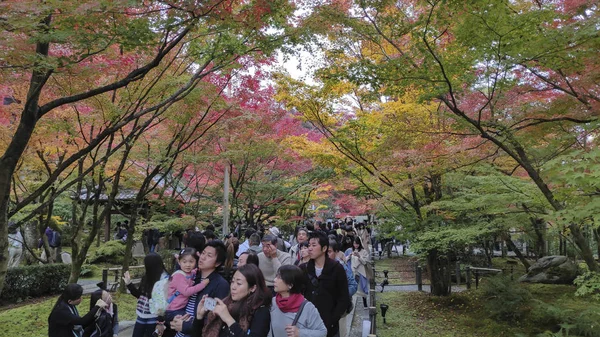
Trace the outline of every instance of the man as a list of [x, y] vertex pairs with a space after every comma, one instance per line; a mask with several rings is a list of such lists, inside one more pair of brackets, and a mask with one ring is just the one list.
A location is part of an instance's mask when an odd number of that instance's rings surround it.
[[277, 249], [282, 251], [287, 252], [291, 246], [289, 242], [285, 241], [281, 238], [279, 236], [280, 233], [278, 228], [272, 225], [269, 229], [269, 234], [271, 234], [277, 237]]
[[250, 247], [249, 245], [248, 251], [257, 254], [261, 253], [263, 248], [261, 243], [261, 239], [259, 234], [258, 233], [254, 233], [250, 236], [249, 243]]
[[[352, 304], [352, 296], [356, 293], [358, 288], [358, 284], [351, 269], [347, 266], [345, 262], [345, 258], [344, 254], [340, 250], [340, 244], [335, 240], [330, 239], [327, 254], [329, 258], [336, 261], [342, 265], [345, 271], [346, 277], [348, 284], [349, 300]], [[346, 318], [351, 311], [353, 306], [350, 304], [347, 309], [346, 312], [339, 321], [339, 336], [344, 336], [347, 334], [346, 327]]]
[[276, 248], [278, 238], [270, 234], [266, 234], [262, 240], [262, 252], [258, 254], [259, 264], [259, 268], [262, 272], [267, 286], [274, 293], [274, 280], [280, 266], [292, 264], [291, 257], [288, 253], [281, 251]]
[[9, 255], [8, 268], [13, 268], [19, 266], [23, 250], [22, 251], [23, 242], [23, 238], [18, 228], [14, 222], [10, 222], [8, 229], [8, 235]]
[[339, 332], [339, 320], [345, 313], [349, 305], [349, 299], [348, 284], [345, 271], [341, 264], [327, 256], [329, 245], [328, 236], [323, 231], [315, 231], [309, 235], [309, 251], [310, 261], [300, 266], [305, 272], [308, 277], [308, 282], [305, 291], [305, 298], [312, 302], [318, 310], [322, 319], [325, 324], [328, 331], [327, 336], [330, 337], [337, 336]]
[[248, 228], [245, 232], [245, 236], [246, 240], [241, 244], [240, 245], [237, 252], [236, 253], [236, 257], [239, 257], [240, 255], [248, 250], [250, 246], [249, 241], [251, 235], [255, 233], [255, 230], [251, 229], [253, 228]]
[[229, 294], [230, 288], [228, 283], [216, 270], [225, 262], [227, 254], [225, 244], [219, 240], [213, 240], [206, 243], [205, 247], [198, 259], [198, 269], [193, 284], [197, 284], [208, 278], [209, 282], [203, 290], [189, 297], [188, 302], [185, 308], [186, 314], [190, 316], [186, 319], [187, 316], [178, 315], [170, 322], [166, 322], [173, 330], [178, 331], [176, 337], [193, 336], [200, 336], [200, 331], [194, 331], [194, 322], [199, 304], [205, 294], [209, 297], [223, 299]]
[[308, 232], [306, 228], [298, 228], [296, 236], [297, 244], [291, 247], [290, 250], [290, 254], [292, 258], [292, 263], [295, 263], [296, 261], [300, 260], [300, 252], [299, 245], [304, 242], [308, 241]]

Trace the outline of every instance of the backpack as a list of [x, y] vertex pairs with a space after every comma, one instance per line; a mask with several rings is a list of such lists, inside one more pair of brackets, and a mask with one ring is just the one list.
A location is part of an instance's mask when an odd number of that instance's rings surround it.
[[52, 233], [51, 237], [49, 239], [49, 246], [53, 248], [60, 247], [61, 245], [61, 234], [57, 231], [53, 230]]
[[[91, 327], [92, 331], [91, 332], [86, 329], [86, 332], [90, 333], [88, 337], [111, 337], [114, 335], [113, 331], [114, 317], [117, 316], [112, 316], [108, 314], [108, 313], [101, 309], [96, 315], [95, 322]], [[115, 312], [116, 314], [116, 306], [117, 305], [113, 304]], [[84, 336], [88, 335], [84, 332]]]
[[[170, 297], [168, 296], [169, 290], [169, 282], [171, 279], [171, 277], [166, 277], [161, 279], [154, 284], [149, 302], [150, 312], [156, 315], [164, 315], [168, 306], [179, 293], [178, 291]], [[183, 271], [179, 270], [174, 273], [180, 273], [185, 274]]]

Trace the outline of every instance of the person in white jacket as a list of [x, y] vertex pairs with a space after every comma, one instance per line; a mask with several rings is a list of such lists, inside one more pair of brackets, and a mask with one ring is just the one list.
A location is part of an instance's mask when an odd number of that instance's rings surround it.
[[368, 262], [369, 258], [369, 251], [362, 246], [362, 241], [360, 237], [356, 236], [353, 242], [353, 249], [351, 255], [351, 268], [359, 286], [356, 294], [363, 298], [363, 303], [365, 308], [367, 308], [367, 298], [369, 290], [369, 282], [367, 277], [366, 266]]
[[[274, 286], [276, 296], [272, 298], [272, 303], [270, 311], [271, 317], [271, 326], [268, 337], [325, 337], [327, 334], [327, 330], [316, 307], [312, 303], [305, 299], [301, 293], [305, 286], [306, 279], [304, 273], [299, 267], [292, 265], [285, 265], [280, 267], [276, 275]], [[297, 321], [294, 326], [292, 322]]]
[[19, 266], [23, 251], [22, 246], [23, 248], [23, 237], [20, 232], [18, 227], [14, 223], [10, 223], [8, 229], [8, 233], [9, 255], [8, 268], [13, 268]]

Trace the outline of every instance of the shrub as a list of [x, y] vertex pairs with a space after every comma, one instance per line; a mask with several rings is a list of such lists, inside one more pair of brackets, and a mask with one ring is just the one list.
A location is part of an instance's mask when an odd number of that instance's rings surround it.
[[114, 240], [103, 243], [93, 254], [90, 259], [90, 263], [101, 263], [122, 264], [125, 252], [125, 244], [118, 240]]
[[574, 283], [578, 288], [575, 294], [578, 296], [590, 297], [600, 301], [600, 273], [596, 273], [588, 271], [581, 275], [577, 277], [574, 281]]
[[509, 276], [498, 275], [487, 279], [479, 286], [483, 296], [487, 301], [484, 305], [492, 318], [499, 320], [512, 322], [517, 321], [523, 317], [527, 312], [529, 303], [532, 297], [530, 292], [526, 289], [522, 287], [515, 281], [511, 281]]
[[56, 294], [61, 292], [67, 284], [70, 275], [71, 265], [67, 264], [48, 264], [44, 265], [33, 265], [7, 269], [7, 271], [4, 288], [0, 297], [1, 302], [15, 303], [32, 297], [37, 297]]

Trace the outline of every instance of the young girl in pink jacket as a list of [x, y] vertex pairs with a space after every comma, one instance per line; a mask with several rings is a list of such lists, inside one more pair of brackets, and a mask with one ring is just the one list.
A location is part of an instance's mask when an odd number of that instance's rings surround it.
[[168, 321], [170, 321], [177, 315], [185, 315], [185, 308], [188, 302], [188, 298], [194, 294], [199, 292], [204, 289], [209, 282], [208, 278], [194, 286], [194, 280], [196, 272], [197, 262], [197, 258], [196, 249], [189, 247], [182, 250], [177, 258], [181, 269], [172, 274], [169, 282], [168, 301], [169, 303], [165, 315]]

